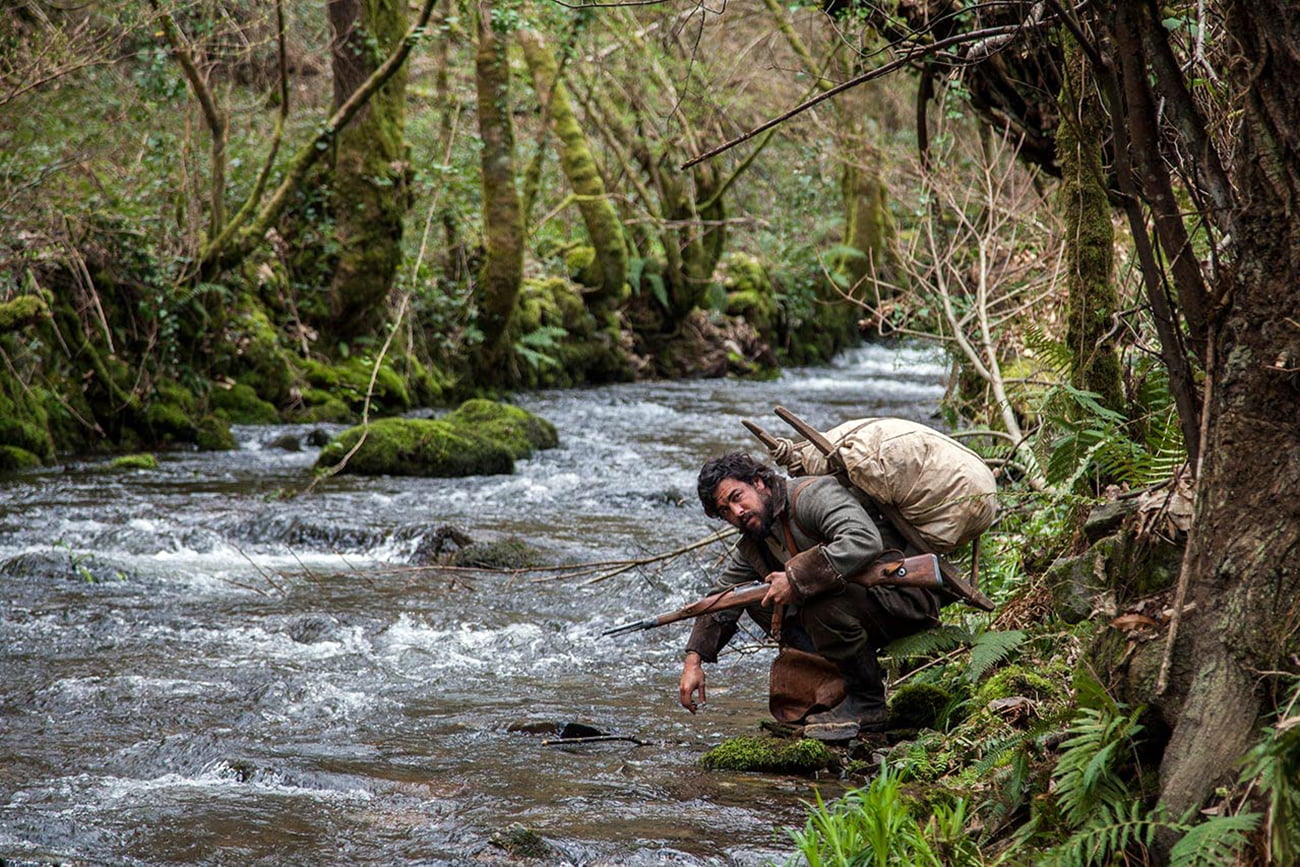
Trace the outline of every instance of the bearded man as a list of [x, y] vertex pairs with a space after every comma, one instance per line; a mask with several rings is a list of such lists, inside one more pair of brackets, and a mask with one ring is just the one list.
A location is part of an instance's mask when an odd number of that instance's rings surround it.
[[[706, 515], [723, 518], [741, 531], [741, 540], [729, 558], [715, 590], [762, 580], [770, 586], [760, 606], [743, 609], [765, 632], [770, 632], [776, 606], [782, 606], [781, 641], [832, 660], [844, 678], [846, 698], [829, 711], [807, 716], [804, 735], [825, 740], [845, 740], [861, 733], [884, 732], [886, 719], [885, 684], [876, 652], [889, 642], [937, 625], [940, 606], [949, 600], [925, 588], [882, 586], [869, 588], [844, 580], [868, 568], [887, 550], [906, 550], [906, 544], [867, 496], [832, 476], [819, 476], [792, 482], [743, 452], [734, 452], [706, 462], [698, 477], [698, 493]], [[740, 609], [729, 609], [698, 616], [687, 644], [679, 688], [679, 702], [693, 713], [706, 700], [704, 662], [715, 663], [719, 652], [737, 632]]]

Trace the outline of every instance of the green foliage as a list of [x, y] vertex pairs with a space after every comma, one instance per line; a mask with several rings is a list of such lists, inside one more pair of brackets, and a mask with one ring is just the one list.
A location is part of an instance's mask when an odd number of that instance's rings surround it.
[[1098, 709], [1081, 707], [1074, 722], [1068, 729], [1069, 738], [1062, 745], [1062, 756], [1053, 774], [1056, 781], [1056, 795], [1062, 814], [1072, 828], [1081, 828], [1099, 815], [1108, 824], [1114, 817], [1114, 805], [1127, 801], [1129, 794], [1127, 780], [1121, 773], [1121, 765], [1125, 763], [1134, 740], [1143, 728], [1138, 721], [1142, 708], [1125, 715], [1117, 704]]
[[[1269, 845], [1274, 858], [1278, 864], [1300, 863], [1300, 716], [1287, 716], [1264, 730], [1261, 740], [1247, 753], [1241, 782], [1256, 781], [1261, 791], [1267, 796], [1270, 836]], [[1288, 713], [1292, 712], [1300, 700], [1300, 681], [1296, 682], [1288, 706]]]
[[963, 799], [933, 805], [927, 822], [919, 818], [917, 806], [904, 796], [897, 776], [886, 769], [865, 788], [852, 791], [831, 806], [826, 805], [818, 792], [803, 831], [790, 831], [798, 851], [810, 867], [864, 865], [880, 866], [901, 864], [929, 867], [984, 863], [972, 836], [966, 832], [967, 802]]
[[1003, 631], [987, 631], [980, 634], [972, 645], [969, 664], [966, 673], [966, 678], [973, 682], [979, 679], [991, 669], [1004, 661], [1023, 644], [1027, 637], [1025, 632], [1019, 630]]
[[[1260, 816], [1254, 812], [1219, 816], [1191, 827], [1172, 848], [1170, 854], [1170, 864], [1176, 867], [1216, 867], [1237, 862], [1237, 857], [1247, 843], [1247, 836], [1259, 826]], [[1295, 858], [1278, 858], [1278, 864], [1295, 863]], [[1295, 829], [1293, 825], [1289, 830], [1294, 833]]]
[[558, 349], [562, 340], [569, 335], [564, 328], [557, 326], [542, 326], [521, 336], [515, 343], [513, 348], [515, 353], [535, 369], [560, 366], [560, 361], [553, 355], [547, 353]]

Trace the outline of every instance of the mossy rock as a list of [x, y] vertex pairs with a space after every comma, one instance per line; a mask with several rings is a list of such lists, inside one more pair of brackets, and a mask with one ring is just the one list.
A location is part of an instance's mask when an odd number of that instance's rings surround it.
[[540, 860], [554, 858], [555, 852], [539, 833], [516, 823], [491, 836], [490, 843], [504, 850], [511, 858]]
[[494, 441], [504, 446], [515, 460], [527, 458], [535, 451], [553, 448], [558, 445], [558, 435], [554, 426], [549, 422], [516, 406], [484, 399], [471, 399], [461, 404], [455, 411], [444, 417], [446, 422]]
[[940, 716], [953, 698], [952, 693], [934, 684], [926, 683], [910, 683], [902, 686], [895, 691], [889, 702], [888, 728], [892, 730], [934, 728]]
[[19, 449], [36, 457], [39, 463], [52, 462], [54, 455], [54, 448], [52, 439], [48, 429], [32, 421], [11, 417], [0, 417], [0, 444]]
[[209, 402], [215, 415], [233, 424], [259, 425], [274, 424], [280, 421], [280, 416], [274, 405], [262, 399], [252, 387], [244, 383], [237, 383], [229, 388], [217, 387], [210, 393]]
[[142, 454], [123, 455], [112, 460], [109, 465], [110, 469], [117, 470], [150, 470], [158, 468], [158, 461], [153, 454], [146, 453]]
[[449, 565], [460, 567], [469, 567], [507, 571], [537, 566], [542, 562], [537, 550], [519, 537], [509, 537], [498, 541], [479, 543], [472, 543], [454, 553], [449, 561]]
[[999, 699], [1022, 696], [1042, 702], [1063, 697], [1069, 689], [1069, 680], [1064, 671], [1054, 678], [1040, 671], [1017, 665], [1009, 665], [995, 672], [979, 689], [976, 698], [978, 704], [985, 705]]
[[809, 739], [790, 740], [767, 737], [738, 737], [729, 739], [704, 754], [700, 761], [705, 768], [712, 770], [753, 771], [775, 773], [809, 774], [829, 768], [836, 759], [830, 749], [820, 741]]
[[196, 443], [200, 450], [209, 451], [225, 451], [237, 449], [238, 445], [226, 421], [214, 415], [207, 415], [200, 418], [196, 424], [197, 433]]
[[291, 419], [296, 422], [305, 423], [346, 423], [354, 420], [356, 416], [346, 403], [327, 390], [307, 388], [301, 391], [301, 407], [289, 413]]
[[226, 358], [223, 365], [234, 378], [247, 385], [262, 399], [274, 405], [283, 405], [288, 402], [294, 382], [291, 365], [294, 357], [283, 348], [276, 328], [261, 305], [252, 301], [245, 301], [245, 308], [230, 320], [227, 326], [227, 338], [235, 353]]
[[588, 287], [600, 287], [603, 281], [603, 276], [593, 247], [585, 245], [578, 245], [568, 250], [565, 254], [565, 263], [570, 277], [577, 282]]
[[9, 445], [0, 445], [0, 472], [13, 472], [37, 468], [42, 465], [41, 459], [36, 455], [20, 447]]
[[162, 401], [151, 403], [144, 412], [144, 420], [150, 436], [156, 441], [162, 443], [195, 443], [198, 438], [198, 431], [185, 409], [176, 404]]
[[[513, 457], [508, 447], [444, 420], [386, 418], [371, 423], [364, 442], [341, 471], [363, 475], [387, 475], [449, 477], [476, 475], [507, 474], [513, 472]], [[336, 465], [359, 441], [366, 428], [358, 426], [342, 432], [323, 448], [315, 467], [322, 471]]]
[[44, 299], [36, 295], [24, 295], [7, 302], [0, 303], [0, 334], [22, 330], [50, 318], [50, 310]]
[[[344, 403], [355, 413], [360, 413], [365, 405], [368, 393], [370, 398], [370, 410], [372, 414], [390, 414], [411, 408], [410, 395], [402, 378], [395, 372], [387, 359], [375, 370], [373, 361], [362, 357], [355, 357], [338, 364], [330, 365], [312, 360], [299, 361], [304, 378], [310, 387], [327, 392]], [[371, 386], [372, 374], [374, 378], [373, 390]]]

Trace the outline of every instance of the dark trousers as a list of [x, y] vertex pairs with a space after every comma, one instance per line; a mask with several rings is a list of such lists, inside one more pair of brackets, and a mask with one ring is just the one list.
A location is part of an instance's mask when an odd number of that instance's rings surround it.
[[885, 707], [885, 684], [877, 656], [879, 649], [898, 639], [938, 625], [940, 599], [933, 591], [920, 588], [881, 586], [869, 588], [849, 583], [841, 592], [814, 597], [801, 606], [797, 620], [815, 652], [837, 663], [845, 676], [847, 689], [883, 715]]

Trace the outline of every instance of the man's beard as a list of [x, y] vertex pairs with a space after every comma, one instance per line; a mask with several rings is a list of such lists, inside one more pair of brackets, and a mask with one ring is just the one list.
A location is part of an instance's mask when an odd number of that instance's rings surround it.
[[768, 535], [774, 523], [775, 519], [772, 497], [769, 492], [764, 498], [762, 509], [758, 514], [760, 520], [757, 528], [751, 529], [749, 520], [755, 513], [746, 513], [743, 520], [741, 530], [742, 534], [754, 540], [760, 540]]

